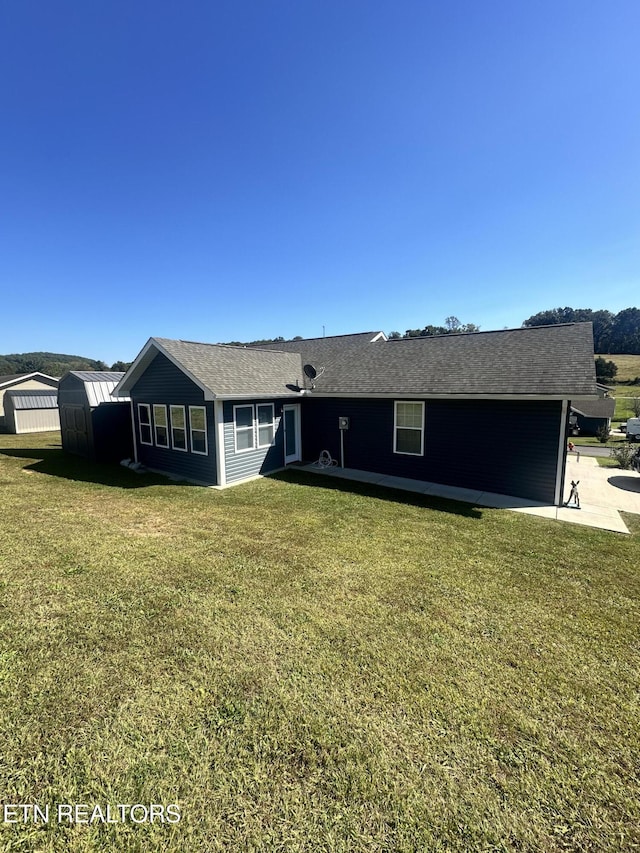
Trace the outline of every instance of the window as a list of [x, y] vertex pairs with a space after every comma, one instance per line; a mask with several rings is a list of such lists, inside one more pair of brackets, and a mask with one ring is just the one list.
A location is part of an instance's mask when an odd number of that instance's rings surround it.
[[274, 426], [274, 404], [257, 404], [257, 420], [258, 442], [258, 447], [267, 447], [274, 444], [275, 429]]
[[152, 445], [151, 419], [150, 406], [147, 404], [138, 404], [139, 431], [140, 435], [140, 443], [148, 445]]
[[185, 410], [183, 406], [170, 406], [171, 432], [171, 440], [173, 449], [187, 451], [186, 430], [186, 425]]
[[234, 416], [234, 425], [235, 451], [240, 452], [253, 449], [255, 445], [254, 434], [254, 414], [253, 405], [233, 406]]
[[424, 439], [424, 402], [395, 402], [394, 423], [394, 452], [399, 454], [416, 455], [423, 455]]
[[193, 453], [205, 455], [208, 453], [206, 415], [206, 411], [204, 407], [189, 406], [189, 411], [191, 442], [191, 449]]
[[154, 405], [153, 408], [155, 435], [155, 442], [158, 447], [168, 447], [169, 445], [168, 435], [167, 414], [166, 406], [162, 405]]

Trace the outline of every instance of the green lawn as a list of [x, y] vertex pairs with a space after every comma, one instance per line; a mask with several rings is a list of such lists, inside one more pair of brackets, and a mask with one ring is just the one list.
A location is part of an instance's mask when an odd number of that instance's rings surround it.
[[611, 457], [606, 457], [598, 456], [596, 459], [597, 463], [600, 467], [615, 468], [619, 470], [620, 466], [617, 460]]
[[610, 434], [608, 441], [603, 445], [596, 436], [568, 436], [568, 442], [572, 442], [576, 447], [583, 447], [587, 446], [592, 447], [611, 447], [627, 441], [626, 437], [622, 434], [618, 435]]
[[630, 385], [618, 384], [622, 381], [631, 381], [640, 376], [640, 355], [615, 354], [611, 355], [603, 355], [602, 357], [615, 363], [618, 369], [614, 384], [606, 383], [611, 390], [611, 396], [616, 398], [616, 406], [612, 426], [616, 426], [635, 415], [632, 407], [633, 399], [640, 396], [640, 385]]
[[0, 697], [0, 737], [4, 803], [69, 804], [179, 804], [179, 824], [0, 824], [1, 851], [128, 851], [337, 853], [421, 853], [425, 851], [629, 851], [640, 846], [639, 603], [638, 549], [640, 517], [626, 516], [632, 537], [501, 511], [489, 510], [291, 472], [220, 492], [63, 457], [55, 433], [42, 436], [0, 436]]
[[620, 354], [611, 354], [601, 356], [606, 360], [612, 361], [616, 364], [617, 370], [615, 381], [633, 381], [636, 377], [640, 377], [640, 355]]

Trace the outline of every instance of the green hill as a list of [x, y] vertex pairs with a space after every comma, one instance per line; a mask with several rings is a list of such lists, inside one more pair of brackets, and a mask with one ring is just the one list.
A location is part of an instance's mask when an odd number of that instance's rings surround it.
[[38, 371], [55, 377], [59, 377], [68, 370], [104, 370], [108, 368], [104, 362], [80, 356], [46, 352], [32, 352], [28, 353], [0, 355], [0, 375], [8, 375]]

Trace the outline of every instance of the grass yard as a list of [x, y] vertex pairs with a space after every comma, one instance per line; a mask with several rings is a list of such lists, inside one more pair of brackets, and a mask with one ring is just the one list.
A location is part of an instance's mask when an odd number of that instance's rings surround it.
[[615, 363], [618, 369], [616, 377], [613, 384], [606, 383], [611, 390], [611, 396], [616, 397], [616, 406], [613, 418], [613, 427], [629, 418], [635, 416], [632, 405], [634, 398], [640, 396], [640, 385], [629, 385], [619, 384], [620, 382], [633, 381], [636, 377], [640, 377], [640, 355], [618, 354], [604, 355], [602, 357]]
[[616, 398], [616, 406], [613, 421], [614, 426], [635, 416], [633, 408], [633, 398], [640, 396], [640, 385], [626, 385], [617, 383], [631, 381], [640, 376], [640, 355], [618, 354], [601, 356], [615, 363], [618, 369], [614, 385], [610, 385], [612, 396]]
[[624, 381], [631, 381], [640, 376], [640, 355], [624, 354], [613, 354], [611, 355], [603, 355], [602, 358], [612, 361], [616, 364], [617, 370], [615, 381], [619, 382]]
[[610, 435], [606, 443], [601, 443], [597, 437], [585, 435], [575, 436], [569, 436], [567, 439], [577, 447], [612, 447], [627, 441], [625, 434]]
[[63, 457], [56, 433], [39, 436], [0, 436], [0, 676], [3, 803], [70, 804], [179, 804], [180, 823], [0, 823], [1, 851], [121, 851], [343, 853], [421, 853], [425, 851], [628, 851], [640, 848], [640, 639], [639, 516], [627, 516], [630, 536], [334, 481], [294, 472], [220, 492]]
[[612, 419], [612, 428], [616, 428], [620, 422], [625, 422], [630, 418], [635, 416], [635, 412], [633, 407], [634, 397], [640, 396], [640, 386], [618, 386], [618, 390], [619, 396], [616, 396], [616, 405], [614, 415]]

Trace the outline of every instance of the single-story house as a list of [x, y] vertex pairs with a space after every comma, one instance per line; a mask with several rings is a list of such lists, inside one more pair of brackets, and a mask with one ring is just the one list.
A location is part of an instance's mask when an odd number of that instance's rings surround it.
[[133, 435], [130, 402], [128, 398], [115, 398], [112, 392], [124, 376], [124, 372], [104, 371], [69, 371], [61, 378], [58, 391], [62, 445], [65, 451], [99, 461], [119, 461], [133, 456]]
[[608, 397], [599, 397], [598, 399], [581, 401], [571, 404], [571, 419], [580, 434], [591, 435], [596, 435], [599, 429], [611, 430], [611, 421], [615, 411], [615, 399]]
[[382, 332], [285, 342], [255, 347], [236, 347], [151, 337], [114, 391], [114, 396], [130, 396], [136, 459], [148, 468], [220, 488], [302, 461], [314, 461], [326, 449], [346, 467], [500, 493], [557, 504], [562, 499], [568, 416], [572, 402], [596, 397], [591, 323], [572, 324], [388, 341]]
[[38, 390], [57, 389], [59, 380], [41, 372], [34, 371], [29, 373], [15, 374], [0, 376], [0, 427], [5, 426], [4, 397], [5, 393], [10, 390]]
[[17, 434], [60, 430], [60, 424], [57, 399], [57, 389], [42, 389], [40, 390], [8, 390], [4, 396], [5, 426], [8, 432]]

